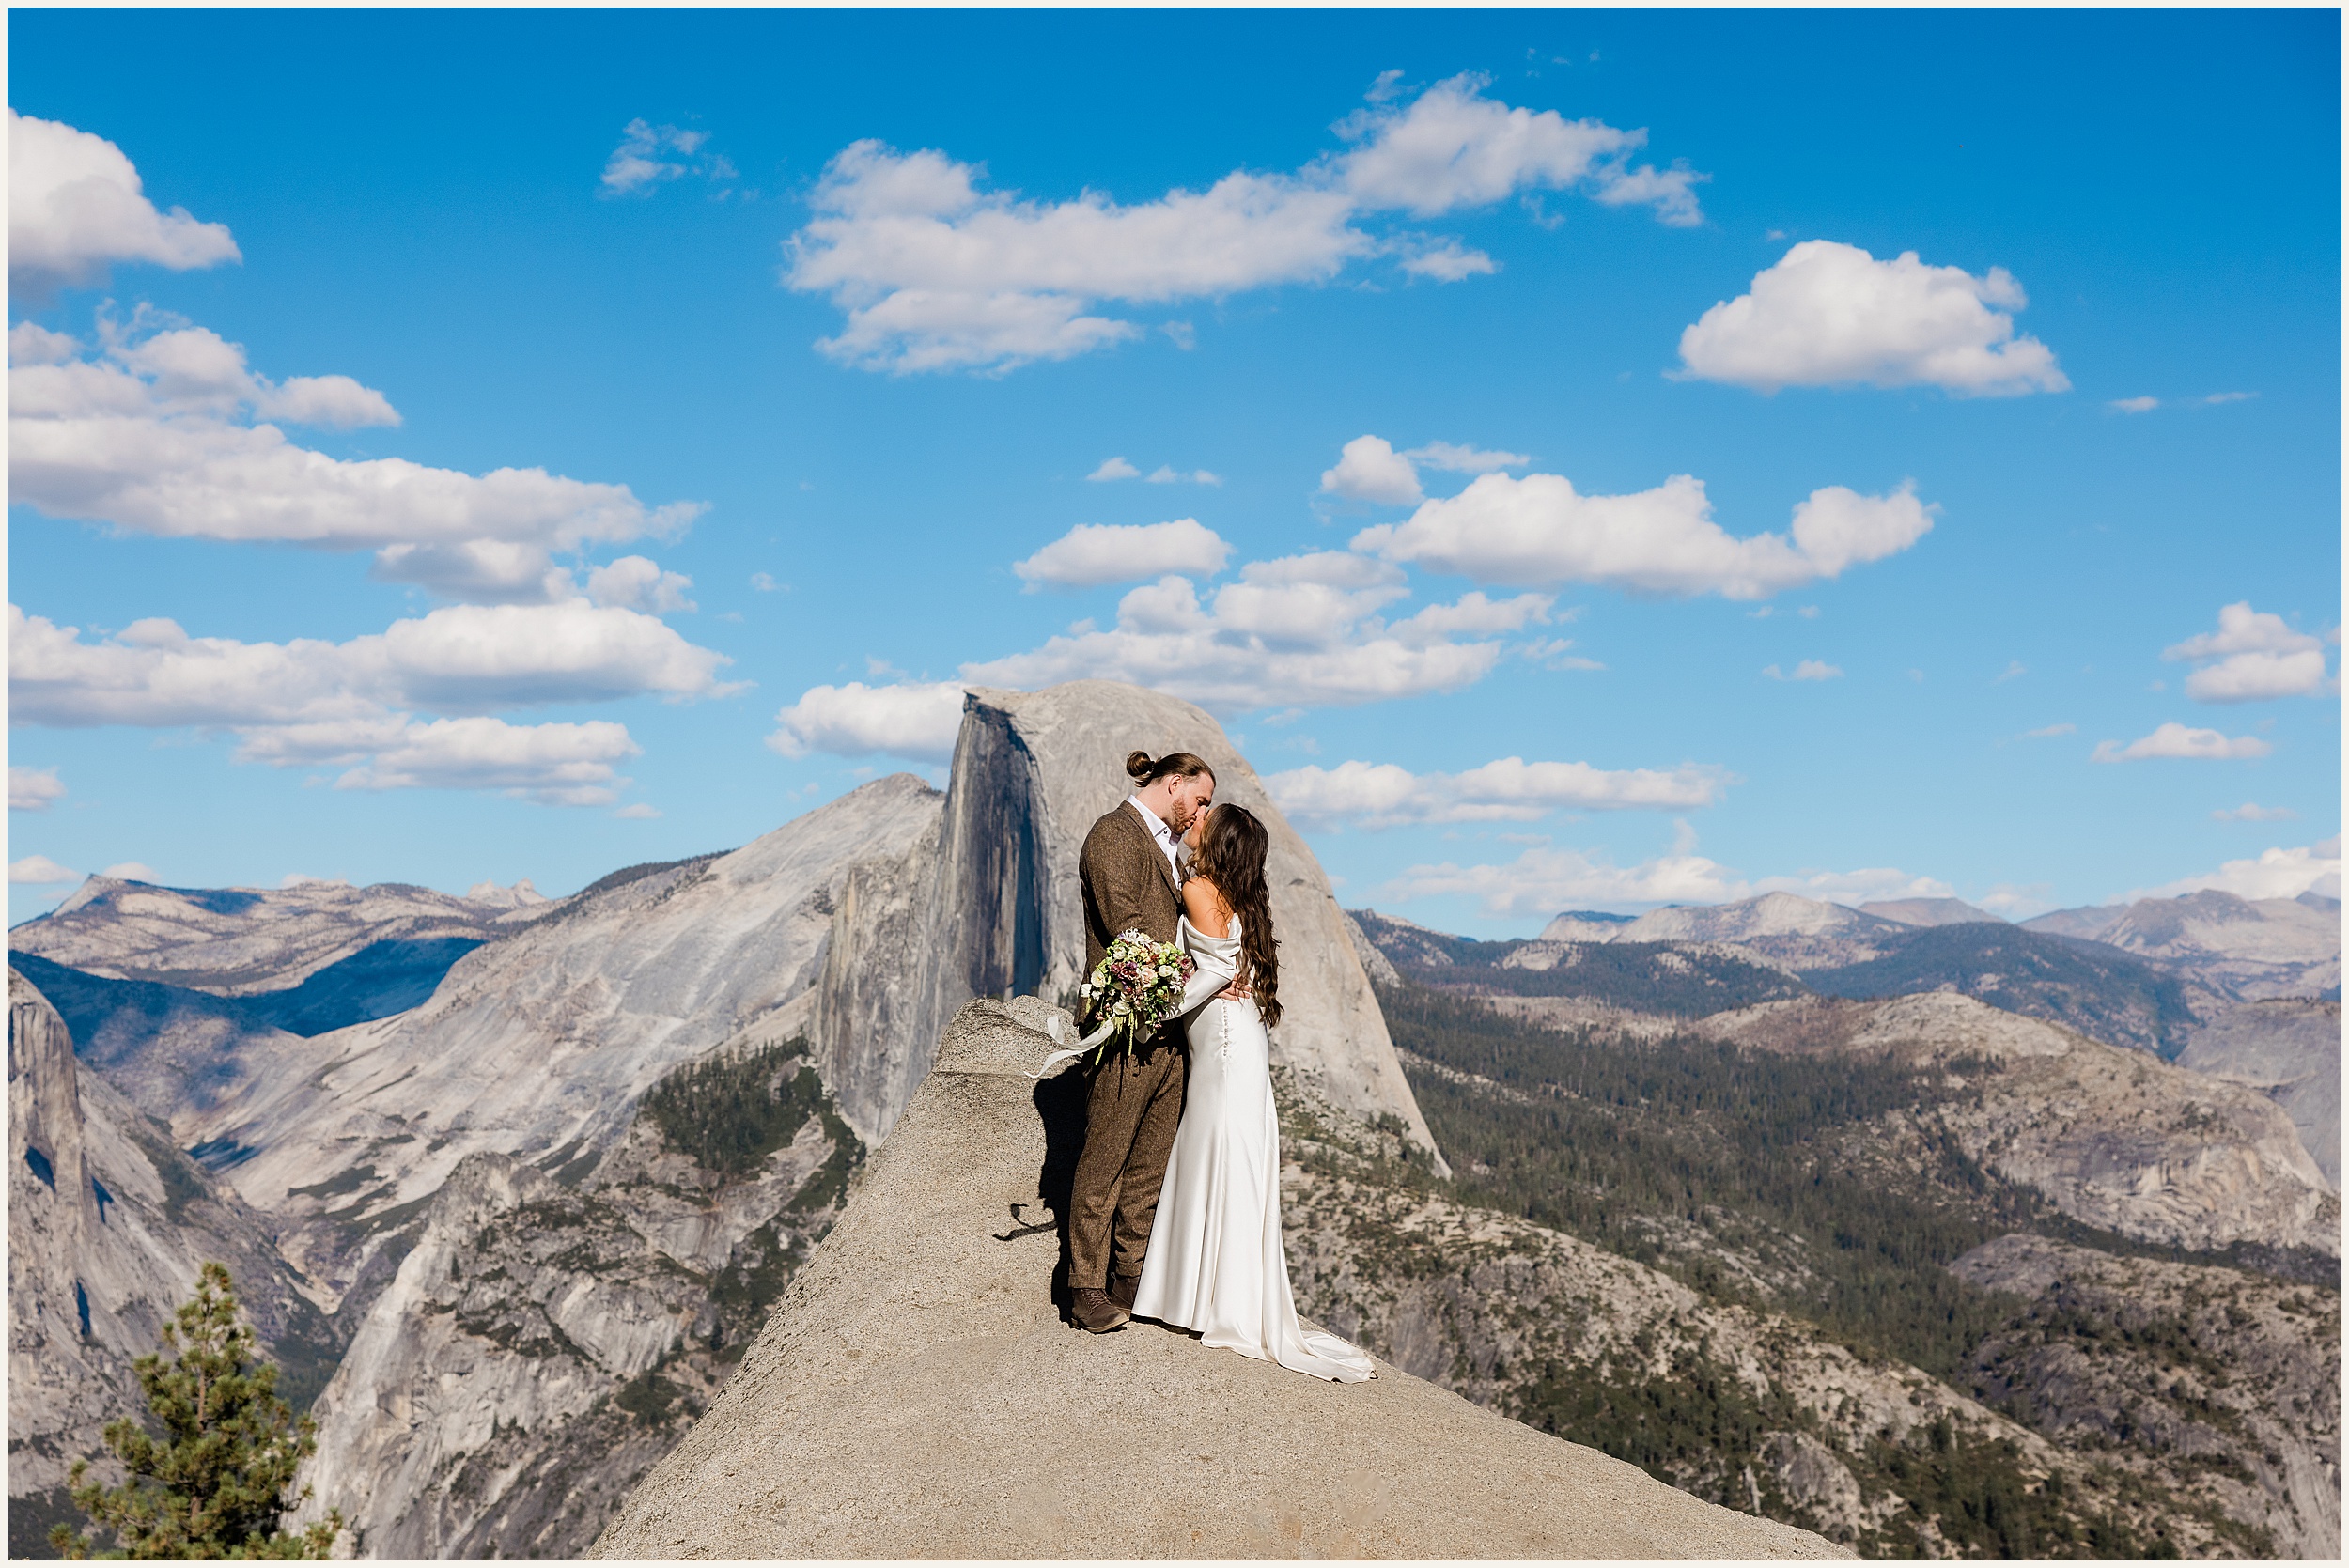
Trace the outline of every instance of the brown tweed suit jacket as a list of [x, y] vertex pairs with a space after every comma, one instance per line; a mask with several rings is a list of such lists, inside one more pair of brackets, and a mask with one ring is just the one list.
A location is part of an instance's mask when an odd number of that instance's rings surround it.
[[1111, 941], [1128, 930], [1137, 930], [1160, 942], [1176, 941], [1181, 909], [1179, 890], [1169, 862], [1141, 815], [1128, 802], [1123, 802], [1097, 821], [1084, 841], [1079, 865], [1086, 929], [1085, 976], [1089, 977]]

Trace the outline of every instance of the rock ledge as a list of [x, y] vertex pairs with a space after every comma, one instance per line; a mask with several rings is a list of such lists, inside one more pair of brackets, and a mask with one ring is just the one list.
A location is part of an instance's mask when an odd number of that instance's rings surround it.
[[618, 1558], [1093, 1558], [1362, 1557], [1822, 1559], [1846, 1555], [1816, 1535], [1703, 1502], [1601, 1453], [1539, 1433], [1388, 1366], [1369, 1385], [1327, 1385], [1145, 1323], [1097, 1339], [1065, 1326], [1050, 1296], [1055, 1232], [1020, 1226], [1042, 1219], [1038, 1188], [1069, 1155], [1074, 1083], [1033, 1084], [1019, 1074], [1053, 1048], [1051, 1009], [1021, 1000], [968, 1003], [947, 1028], [937, 1060], [835, 1229], [811, 1257], [715, 1406], [639, 1484], [598, 1542], [595, 1555]]

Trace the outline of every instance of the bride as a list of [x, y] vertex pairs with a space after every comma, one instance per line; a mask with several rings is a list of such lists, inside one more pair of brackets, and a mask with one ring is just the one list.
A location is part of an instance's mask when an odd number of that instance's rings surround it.
[[1268, 835], [1257, 818], [1239, 805], [1217, 804], [1197, 815], [1183, 839], [1192, 853], [1178, 936], [1198, 968], [1184, 999], [1189, 1005], [1211, 996], [1187, 1021], [1190, 1060], [1187, 1092], [1132, 1311], [1133, 1315], [1200, 1332], [1203, 1343], [1336, 1382], [1365, 1381], [1375, 1374], [1370, 1358], [1335, 1335], [1303, 1329], [1294, 1307], [1281, 1225], [1278, 1123], [1270, 1089], [1268, 1027], [1278, 1022], [1277, 964], [1265, 869]]

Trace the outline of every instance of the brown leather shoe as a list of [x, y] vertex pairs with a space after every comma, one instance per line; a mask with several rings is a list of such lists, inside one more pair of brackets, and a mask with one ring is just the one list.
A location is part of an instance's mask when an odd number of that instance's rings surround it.
[[1079, 1288], [1072, 1291], [1072, 1316], [1080, 1327], [1092, 1333], [1104, 1333], [1122, 1327], [1130, 1318], [1130, 1312], [1112, 1300], [1108, 1293], [1099, 1288]]
[[1107, 1293], [1109, 1300], [1116, 1306], [1130, 1314], [1135, 1303], [1139, 1287], [1139, 1276], [1113, 1278]]

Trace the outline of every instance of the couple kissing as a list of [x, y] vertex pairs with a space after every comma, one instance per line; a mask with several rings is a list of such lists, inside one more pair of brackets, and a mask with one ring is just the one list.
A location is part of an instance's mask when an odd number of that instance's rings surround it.
[[1130, 931], [1183, 950], [1194, 965], [1174, 1016], [1122, 1050], [1102, 1052], [1089, 1086], [1086, 1136], [1076, 1166], [1068, 1226], [1072, 1316], [1082, 1329], [1103, 1334], [1138, 1316], [1198, 1333], [1203, 1343], [1336, 1382], [1371, 1378], [1371, 1358], [1340, 1338], [1302, 1327], [1293, 1302], [1280, 1220], [1279, 1130], [1269, 1075], [1269, 1029], [1280, 1021], [1277, 949], [1265, 866], [1269, 835], [1256, 816], [1237, 804], [1216, 804], [1213, 770], [1195, 754], [1131, 753], [1126, 766], [1134, 792], [1090, 829], [1080, 859], [1089, 975], [1115, 939]]

